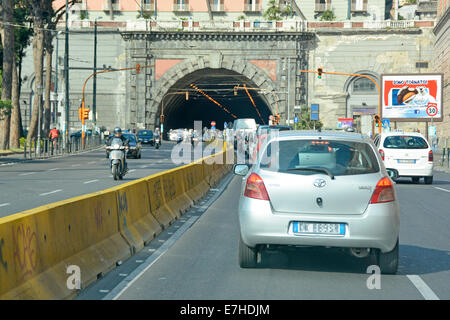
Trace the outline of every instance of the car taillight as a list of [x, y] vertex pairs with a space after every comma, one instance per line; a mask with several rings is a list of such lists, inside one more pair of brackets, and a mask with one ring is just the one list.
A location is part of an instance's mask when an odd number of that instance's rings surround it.
[[381, 156], [383, 161], [385, 160], [385, 154], [383, 150], [381, 149], [380, 148], [379, 152]]
[[246, 184], [245, 193], [244, 191], [244, 196], [255, 199], [264, 200], [269, 200], [269, 197], [263, 181], [260, 176], [254, 173], [252, 173], [248, 178]]
[[433, 162], [433, 153], [431, 149], [428, 154], [428, 160], [429, 162]]
[[394, 192], [394, 188], [392, 182], [388, 177], [383, 177], [377, 184], [370, 201], [370, 204], [391, 202], [395, 200]]

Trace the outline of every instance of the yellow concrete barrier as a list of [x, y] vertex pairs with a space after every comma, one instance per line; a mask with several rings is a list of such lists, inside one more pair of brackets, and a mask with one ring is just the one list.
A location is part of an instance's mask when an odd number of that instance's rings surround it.
[[118, 261], [124, 260], [131, 255], [130, 247], [119, 233], [117, 218], [117, 206], [115, 193], [110, 191], [103, 191], [40, 207], [0, 219], [0, 299], [60, 299], [70, 297], [76, 294], [76, 290], [72, 290], [67, 287], [67, 279], [71, 275], [67, 273], [67, 267], [76, 266], [81, 269], [80, 278], [83, 287], [96, 280], [98, 276], [114, 267]]
[[[193, 163], [102, 191], [40, 207], [0, 219], [0, 299], [57, 299], [70, 298], [78, 292], [68, 287], [68, 267], [80, 268], [81, 288], [85, 287], [123, 260], [140, 250], [160, 232], [183, 214], [229, 171], [230, 165], [215, 163], [207, 164], [206, 158]], [[207, 158], [212, 161], [224, 156], [223, 151]]]
[[112, 189], [116, 192], [118, 208], [117, 208], [119, 224], [119, 228], [121, 233], [133, 247], [133, 251], [139, 251], [158, 234], [162, 231], [162, 224], [151, 214], [150, 196], [146, 179], [139, 179], [139, 180], [124, 184]]

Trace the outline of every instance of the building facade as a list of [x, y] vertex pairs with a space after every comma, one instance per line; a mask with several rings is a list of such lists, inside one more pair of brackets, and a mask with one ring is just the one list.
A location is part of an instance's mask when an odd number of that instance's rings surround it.
[[[153, 128], [160, 124], [161, 115], [165, 116], [164, 123], [170, 127], [185, 126], [196, 117], [206, 121], [229, 121], [231, 113], [241, 116], [253, 116], [261, 123], [267, 122], [269, 114], [280, 113], [283, 122], [292, 122], [300, 107], [316, 103], [320, 105], [320, 118], [326, 128], [336, 128], [338, 117], [355, 117], [359, 131], [367, 133], [371, 130], [371, 117], [378, 112], [378, 93], [373, 84], [362, 79], [340, 76], [333, 77], [326, 75], [321, 79], [303, 72], [321, 67], [326, 71], [367, 74], [378, 80], [382, 73], [406, 72], [411, 73], [433, 71], [434, 20], [386, 20], [384, 13], [390, 9], [389, 1], [380, 0], [342, 1], [333, 0], [277, 1], [279, 9], [274, 21], [265, 14], [270, 4], [268, 0], [166, 0], [144, 1], [118, 0], [84, 0], [71, 8], [68, 22], [70, 31], [70, 111], [70, 130], [77, 130], [81, 126], [78, 115], [84, 81], [93, 72], [94, 24], [98, 25], [98, 67], [118, 69], [137, 65], [146, 66], [138, 75], [135, 71], [110, 73], [97, 76], [97, 125], [109, 128], [119, 125], [129, 128]], [[55, 117], [64, 118], [63, 72], [64, 36], [60, 35], [53, 41], [56, 48], [54, 62], [60, 62], [57, 74], [54, 66], [52, 72], [59, 89]], [[24, 65], [25, 76], [21, 99], [25, 125], [27, 125], [34, 94], [34, 82], [31, 47]], [[194, 94], [200, 94], [190, 84], [210, 90], [225, 110], [211, 104], [215, 110], [202, 110], [196, 102]], [[224, 96], [223, 92], [233, 95], [233, 88], [246, 85], [257, 107], [252, 105], [248, 96], [240, 88], [237, 97]], [[93, 87], [90, 81], [86, 88], [86, 106], [92, 106]], [[423, 123], [403, 124], [399, 128], [424, 130]], [[323, 19], [327, 11], [332, 11], [334, 17], [331, 22]], [[59, 0], [54, 7], [64, 6], [65, 0]], [[64, 28], [64, 21], [57, 27]]]

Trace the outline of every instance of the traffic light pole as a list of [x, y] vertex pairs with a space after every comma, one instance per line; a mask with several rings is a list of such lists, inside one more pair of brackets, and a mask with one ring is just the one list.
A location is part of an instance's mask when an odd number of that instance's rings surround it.
[[136, 70], [136, 73], [139, 74], [141, 69], [152, 68], [153, 66], [154, 65], [146, 66], [142, 66], [138, 64], [137, 63], [136, 67], [124, 68], [120, 69], [104, 70], [96, 72], [92, 74], [85, 80], [82, 91], [82, 101], [81, 110], [80, 114], [83, 115], [81, 118], [82, 124], [82, 148], [84, 149], [85, 140], [84, 142], [85, 134], [84, 127], [86, 118], [84, 115], [85, 113], [85, 101], [85, 89], [87, 84], [90, 79], [99, 74], [106, 73], [125, 71], [132, 70]]
[[318, 68], [321, 70], [319, 71], [300, 70], [300, 72], [309, 73], [315, 73], [320, 75], [323, 74], [343, 75], [350, 76], [354, 76], [363, 77], [368, 79], [372, 81], [376, 86], [378, 90], [379, 96], [379, 100], [378, 119], [380, 120], [377, 120], [378, 124], [378, 133], [381, 133], [381, 127], [380, 123], [382, 120], [380, 116], [381, 114], [381, 90], [376, 80], [371, 77], [367, 75], [361, 74], [346, 73], [332, 72], [324, 72], [322, 68]]

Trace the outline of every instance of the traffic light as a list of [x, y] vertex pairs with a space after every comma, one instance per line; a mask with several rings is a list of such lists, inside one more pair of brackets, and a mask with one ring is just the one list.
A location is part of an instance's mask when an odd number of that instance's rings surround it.
[[185, 94], [186, 96], [186, 100], [189, 100], [189, 93], [187, 90]]
[[89, 115], [90, 109], [88, 109], [84, 108], [83, 111], [83, 116], [84, 120], [85, 120], [89, 119]]
[[164, 115], [160, 115], [160, 123], [164, 123]]
[[234, 96], [237, 96], [238, 94], [237, 90], [238, 89], [234, 88]]
[[141, 69], [141, 65], [140, 64], [136, 64], [136, 74], [140, 74]]
[[273, 124], [276, 125], [278, 125], [280, 122], [280, 115], [278, 114], [274, 114], [273, 120]]
[[381, 126], [380, 116], [379, 115], [375, 115], [374, 118], [376, 128], [377, 127]]
[[78, 110], [79, 116], [79, 120], [83, 120], [83, 111], [82, 110], [84, 109], [80, 108]]
[[318, 79], [321, 79], [322, 77], [323, 69], [321, 68], [319, 68], [317, 69], [318, 73]]

